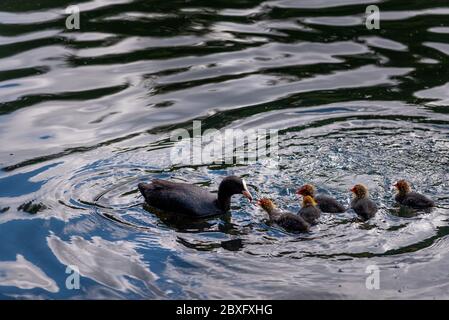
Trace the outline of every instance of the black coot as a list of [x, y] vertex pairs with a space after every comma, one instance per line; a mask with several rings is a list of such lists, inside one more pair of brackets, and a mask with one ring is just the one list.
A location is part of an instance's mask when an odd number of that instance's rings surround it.
[[242, 194], [251, 201], [252, 197], [248, 190], [244, 180], [236, 176], [227, 176], [220, 184], [217, 195], [210, 192], [206, 189], [195, 185], [183, 183], [177, 183], [164, 180], [156, 179], [149, 183], [138, 183], [139, 190], [149, 205], [161, 210], [175, 213], [179, 213], [195, 217], [204, 217], [223, 214], [230, 210], [231, 196], [237, 194]]

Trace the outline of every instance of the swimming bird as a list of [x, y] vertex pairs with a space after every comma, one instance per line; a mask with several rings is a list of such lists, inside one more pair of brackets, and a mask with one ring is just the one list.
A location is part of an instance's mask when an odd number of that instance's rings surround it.
[[218, 195], [213, 194], [206, 189], [192, 184], [180, 183], [157, 179], [151, 181], [151, 183], [139, 183], [138, 188], [148, 204], [158, 209], [174, 213], [179, 213], [195, 217], [204, 217], [223, 214], [230, 210], [231, 197], [236, 194], [241, 194], [251, 201], [252, 197], [248, 189], [244, 179], [236, 176], [228, 176], [221, 181], [218, 190]]
[[320, 194], [315, 196], [315, 189], [313, 185], [309, 184], [305, 184], [297, 190], [297, 194], [304, 196], [310, 196], [314, 198], [319, 208], [322, 212], [333, 213], [341, 213], [346, 211], [345, 207], [335, 199], [329, 196]]
[[310, 224], [316, 224], [321, 214], [321, 212], [316, 203], [313, 197], [309, 196], [304, 196], [302, 202], [302, 207], [299, 211], [298, 214], [300, 216], [306, 221]]
[[257, 204], [268, 213], [271, 222], [275, 223], [286, 230], [291, 231], [305, 232], [309, 231], [310, 225], [309, 223], [305, 221], [302, 217], [289, 212], [285, 212], [280, 210], [269, 198], [263, 198], [259, 200], [258, 199]]
[[435, 205], [434, 201], [423, 195], [419, 193], [411, 191], [410, 185], [407, 181], [402, 179], [396, 182], [394, 186], [397, 188], [398, 192], [395, 197], [395, 199], [399, 204], [410, 207], [416, 209], [423, 209], [428, 208], [436, 206]]
[[376, 204], [370, 198], [369, 200], [369, 195], [367, 187], [362, 184], [356, 184], [350, 191], [354, 193], [354, 197], [351, 202], [351, 208], [361, 217], [366, 220], [374, 217], [378, 209]]

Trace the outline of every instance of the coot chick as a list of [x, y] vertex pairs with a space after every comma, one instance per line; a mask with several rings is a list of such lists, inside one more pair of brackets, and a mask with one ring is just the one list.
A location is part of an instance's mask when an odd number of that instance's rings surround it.
[[369, 198], [368, 190], [367, 187], [361, 184], [356, 184], [351, 190], [355, 195], [351, 202], [351, 208], [360, 216], [364, 219], [367, 220], [375, 216], [378, 209], [376, 204]]
[[236, 176], [228, 176], [222, 180], [219, 186], [218, 195], [213, 194], [206, 189], [195, 185], [183, 183], [178, 183], [157, 179], [148, 184], [144, 183], [138, 183], [139, 190], [149, 205], [161, 210], [167, 211], [173, 213], [179, 213], [194, 217], [204, 217], [223, 214], [230, 210], [231, 197], [236, 194], [242, 194], [251, 201], [252, 198], [244, 180]]
[[303, 199], [302, 204], [302, 208], [299, 210], [298, 215], [300, 216], [306, 221], [310, 224], [316, 224], [321, 214], [321, 212], [316, 203], [313, 197], [309, 196], [304, 196]]
[[267, 198], [263, 198], [259, 200], [258, 199], [257, 204], [268, 213], [271, 222], [275, 223], [281, 227], [289, 231], [308, 232], [310, 227], [310, 224], [306, 222], [303, 218], [299, 216], [289, 212], [284, 212], [277, 208], [271, 200]]
[[310, 196], [314, 198], [319, 208], [322, 212], [333, 213], [341, 213], [346, 211], [345, 207], [335, 199], [329, 196], [320, 194], [315, 196], [315, 187], [309, 184], [305, 184], [297, 190], [297, 194], [304, 196]]
[[394, 186], [398, 189], [398, 193], [396, 194], [395, 199], [399, 204], [416, 209], [424, 209], [436, 206], [435, 205], [434, 201], [423, 195], [419, 193], [411, 191], [410, 186], [406, 180], [398, 180]]

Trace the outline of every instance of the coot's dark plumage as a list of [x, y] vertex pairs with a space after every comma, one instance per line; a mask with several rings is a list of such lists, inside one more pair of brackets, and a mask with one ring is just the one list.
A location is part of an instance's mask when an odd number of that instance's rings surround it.
[[333, 213], [341, 213], [346, 211], [346, 209], [343, 205], [333, 198], [329, 196], [325, 195], [315, 195], [315, 187], [309, 184], [305, 184], [300, 188], [298, 189], [297, 194], [304, 196], [310, 196], [314, 198], [319, 208], [322, 212]]
[[138, 188], [148, 204], [158, 209], [175, 213], [179, 213], [195, 217], [204, 217], [223, 214], [230, 210], [231, 197], [235, 194], [242, 194], [251, 201], [252, 199], [244, 180], [236, 176], [230, 176], [223, 179], [218, 190], [218, 195], [209, 192], [208, 190], [195, 185], [183, 183], [178, 183], [157, 179], [148, 184], [144, 183], [139, 183]]
[[410, 207], [416, 209], [423, 209], [428, 208], [436, 206], [435, 205], [434, 201], [425, 196], [421, 194], [416, 192], [412, 192], [410, 186], [406, 180], [399, 180], [394, 186], [399, 190], [395, 197], [395, 199], [399, 204]]
[[369, 198], [368, 190], [367, 187], [361, 184], [356, 184], [351, 190], [355, 196], [351, 202], [351, 208], [361, 217], [366, 220], [374, 217], [378, 209], [376, 204]]
[[298, 215], [300, 216], [306, 221], [310, 224], [316, 224], [321, 214], [321, 212], [316, 203], [313, 197], [309, 196], [304, 196], [303, 199], [302, 204], [302, 208], [299, 210]]
[[289, 212], [284, 212], [277, 208], [271, 200], [266, 198], [262, 198], [256, 203], [259, 205], [268, 213], [271, 222], [275, 223], [281, 227], [289, 231], [308, 232], [311, 225], [305, 221], [302, 217]]

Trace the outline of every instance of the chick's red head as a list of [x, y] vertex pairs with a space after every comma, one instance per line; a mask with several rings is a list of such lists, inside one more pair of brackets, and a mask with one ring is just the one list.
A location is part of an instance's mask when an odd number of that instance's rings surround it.
[[303, 196], [313, 196], [315, 192], [315, 188], [310, 184], [306, 184], [302, 186], [297, 190], [297, 194]]
[[258, 200], [257, 203], [259, 206], [266, 210], [270, 210], [276, 207], [275, 206], [273, 202], [273, 201], [267, 198], [262, 198]]
[[368, 190], [366, 186], [362, 184], [356, 184], [350, 191], [354, 193], [357, 198], [363, 198], [367, 196], [368, 194]]
[[394, 186], [401, 192], [408, 192], [410, 191], [410, 187], [407, 181], [403, 179], [399, 180], [398, 180]]
[[303, 206], [316, 206], [317, 204], [315, 200], [312, 196], [304, 196], [303, 201]]

